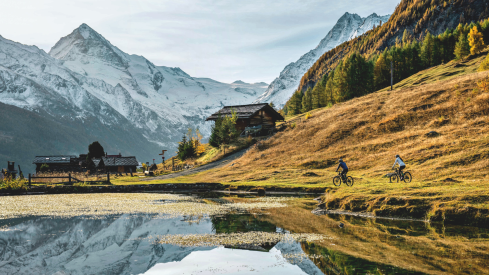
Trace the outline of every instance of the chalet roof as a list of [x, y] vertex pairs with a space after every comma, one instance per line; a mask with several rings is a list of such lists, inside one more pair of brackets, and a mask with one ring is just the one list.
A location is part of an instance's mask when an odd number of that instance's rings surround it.
[[93, 158], [92, 161], [93, 162], [95, 167], [99, 167], [101, 160], [100, 158]]
[[50, 164], [69, 164], [71, 159], [73, 158], [77, 158], [76, 156], [72, 155], [58, 155], [56, 156], [36, 156], [33, 162], [33, 164], [45, 164], [43, 163]]
[[123, 166], [138, 166], [139, 164], [135, 156], [131, 156], [129, 157], [102, 157], [102, 160], [103, 162], [106, 167]]
[[233, 110], [237, 113], [238, 119], [247, 119], [252, 117], [261, 110], [263, 110], [273, 117], [277, 120], [285, 120], [282, 116], [267, 103], [261, 103], [259, 104], [240, 105], [234, 106], [226, 106], [206, 119], [206, 121], [213, 120], [217, 120], [219, 117], [219, 115], [224, 116], [231, 116]]

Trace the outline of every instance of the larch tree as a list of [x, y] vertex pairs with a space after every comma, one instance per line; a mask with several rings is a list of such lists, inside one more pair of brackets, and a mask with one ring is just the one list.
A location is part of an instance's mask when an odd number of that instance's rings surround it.
[[468, 38], [470, 49], [470, 53], [472, 54], [476, 54], [483, 50], [485, 46], [482, 33], [481, 34], [478, 30], [476, 25], [470, 30]]

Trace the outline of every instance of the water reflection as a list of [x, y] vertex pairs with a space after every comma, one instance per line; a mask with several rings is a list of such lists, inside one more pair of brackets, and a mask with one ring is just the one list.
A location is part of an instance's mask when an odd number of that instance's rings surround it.
[[[134, 214], [114, 215], [99, 219], [86, 215], [72, 218], [28, 217], [0, 220], [0, 274], [235, 274], [411, 274], [434, 273], [489, 273], [489, 230], [472, 227], [446, 227], [441, 224], [429, 224], [418, 222], [371, 219], [340, 215], [316, 216], [310, 213], [310, 202], [302, 204], [298, 202], [288, 207], [267, 209], [253, 214], [236, 213], [214, 216], [183, 216], [163, 219], [157, 214]], [[271, 243], [251, 245], [181, 247], [176, 245], [162, 244], [156, 241], [157, 236], [182, 234], [189, 235], [248, 233], [246, 232], [316, 233], [335, 238], [316, 242], [295, 242], [278, 241]], [[213, 203], [232, 203], [232, 199], [219, 196], [207, 201]], [[344, 229], [337, 226], [340, 222], [345, 224]]]

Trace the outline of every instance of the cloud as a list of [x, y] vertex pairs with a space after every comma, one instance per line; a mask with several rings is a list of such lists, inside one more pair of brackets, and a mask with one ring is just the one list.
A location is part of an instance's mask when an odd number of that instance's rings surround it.
[[143, 55], [157, 65], [176, 67], [180, 67], [192, 76], [209, 77], [220, 81], [229, 82], [239, 79], [249, 82], [271, 82], [286, 65], [315, 47], [345, 12], [356, 13], [364, 17], [374, 12], [381, 15], [392, 13], [399, 0], [374, 0], [370, 1], [354, 0], [293, 0], [283, 1], [261, 0], [178, 0], [149, 0], [145, 1], [123, 0], [67, 0], [2, 0], [2, 7], [0, 11], [0, 36], [25, 44], [35, 45], [47, 51], [63, 36], [67, 35], [82, 23], [86, 23], [122, 50], [131, 54]]

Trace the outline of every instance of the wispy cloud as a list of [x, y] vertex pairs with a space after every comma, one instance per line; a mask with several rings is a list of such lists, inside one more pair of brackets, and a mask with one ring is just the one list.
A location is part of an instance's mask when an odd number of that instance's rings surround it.
[[82, 23], [86, 23], [97, 31], [122, 50], [131, 54], [143, 55], [157, 65], [180, 67], [192, 76], [209, 77], [220, 81], [231, 82], [238, 79], [250, 82], [272, 81], [288, 63], [296, 60], [303, 54], [315, 47], [345, 12], [356, 13], [362, 16], [367, 16], [373, 12], [384, 15], [392, 12], [400, 0], [375, 0], [371, 1], [353, 0], [293, 0], [283, 1], [261, 0], [178, 0], [147, 0], [143, 1], [125, 0], [2, 0], [0, 8], [0, 34], [6, 38], [26, 44], [35, 45], [47, 51], [63, 36], [68, 34]]

